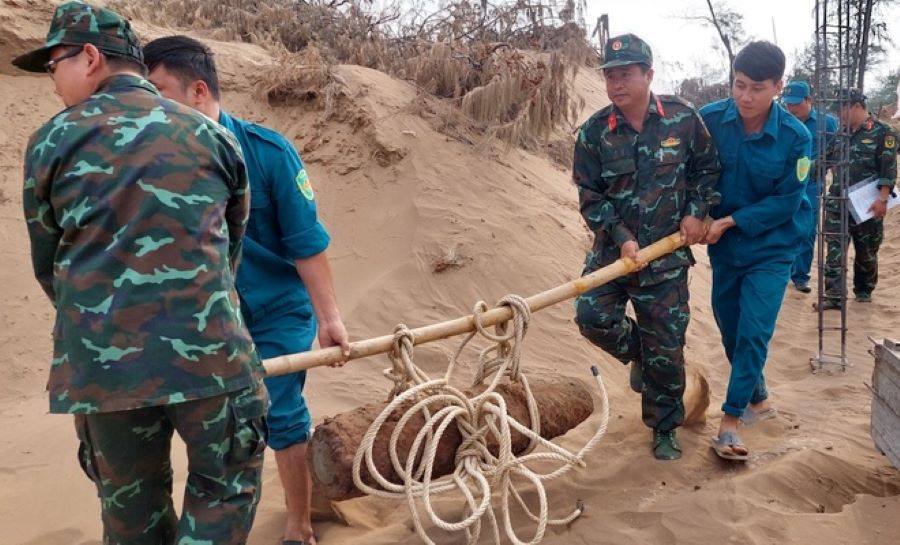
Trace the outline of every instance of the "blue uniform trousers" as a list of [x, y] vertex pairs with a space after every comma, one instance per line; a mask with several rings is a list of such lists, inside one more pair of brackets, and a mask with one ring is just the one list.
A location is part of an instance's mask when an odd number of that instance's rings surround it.
[[[303, 396], [306, 375], [306, 371], [264, 378], [271, 402], [268, 413], [269, 445], [273, 450], [281, 450], [296, 444], [307, 442], [310, 438], [312, 426], [311, 416]], [[304, 352], [309, 350], [315, 338], [317, 325], [308, 309], [301, 308], [282, 311], [267, 315], [260, 321], [248, 321], [248, 327], [261, 358], [265, 359], [287, 354]]]
[[811, 209], [807, 209], [805, 204], [802, 205], [798, 213], [805, 214], [808, 221], [809, 230], [800, 243], [799, 247], [799, 251], [792, 266], [791, 277], [792, 282], [796, 284], [808, 284], [810, 281], [810, 276], [818, 227], [819, 208], [818, 193], [818, 184], [811, 180], [807, 185], [806, 192], [806, 196], [811, 205]]
[[740, 416], [749, 403], [759, 403], [768, 397], [763, 371], [767, 356], [769, 342], [773, 334], [790, 273], [792, 261], [763, 262], [742, 267], [716, 262], [712, 263], [713, 277], [712, 304], [715, 317], [721, 333], [726, 355], [732, 367], [725, 402], [722, 407], [723, 412], [732, 416]]

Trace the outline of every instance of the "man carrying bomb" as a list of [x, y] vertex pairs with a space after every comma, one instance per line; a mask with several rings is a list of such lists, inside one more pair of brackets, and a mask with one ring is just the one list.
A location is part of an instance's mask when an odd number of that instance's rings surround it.
[[[268, 399], [261, 379], [263, 370], [242, 320], [234, 280], [249, 210], [248, 175], [236, 141], [210, 118], [162, 97], [148, 80], [139, 43], [129, 23], [114, 12], [71, 1], [56, 8], [44, 45], [13, 60], [16, 67], [31, 72], [48, 72], [66, 108], [32, 135], [25, 154], [23, 198], [35, 276], [55, 307], [54, 353], [48, 385], [51, 413], [74, 414], [82, 468], [96, 486], [101, 503], [104, 543], [136, 545], [211, 544], [240, 545], [246, 542], [260, 494]], [[176, 430], [187, 446], [188, 474], [180, 520], [172, 500], [171, 439]]]
[[[594, 235], [593, 247], [586, 259], [584, 275], [624, 257], [638, 262], [639, 271], [587, 292], [576, 300], [576, 321], [583, 336], [624, 363], [631, 363], [631, 388], [642, 394], [643, 422], [652, 429], [652, 452], [658, 460], [680, 459], [682, 453], [674, 432], [684, 420], [683, 396], [685, 385], [683, 346], [689, 318], [688, 268], [695, 262], [687, 247], [647, 264], [639, 262], [638, 250], [679, 230], [687, 246], [701, 241], [705, 233], [703, 221], [720, 198], [715, 188], [720, 169], [712, 139], [697, 111], [687, 102], [675, 96], [656, 95], [649, 90], [653, 79], [652, 53], [648, 45], [636, 35], [628, 34], [610, 39], [606, 44], [603, 71], [611, 104], [593, 115], [579, 130], [574, 154], [573, 179], [578, 188], [581, 214]], [[638, 319], [624, 315], [629, 300]]]

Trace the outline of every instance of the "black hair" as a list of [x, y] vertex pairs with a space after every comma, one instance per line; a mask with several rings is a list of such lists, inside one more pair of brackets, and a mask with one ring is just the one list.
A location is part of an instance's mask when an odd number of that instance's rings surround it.
[[220, 87], [213, 53], [208, 46], [197, 40], [184, 35], [178, 35], [160, 38], [152, 41], [143, 47], [144, 61], [151, 73], [157, 66], [162, 66], [179, 80], [185, 90], [190, 83], [197, 80], [204, 80], [214, 99], [219, 100], [220, 94]]
[[142, 76], [146, 77], [148, 70], [145, 64], [133, 58], [114, 55], [104, 53], [110, 70], [115, 71], [136, 71]]
[[785, 56], [782, 50], [776, 45], [767, 41], [753, 41], [746, 45], [735, 57], [733, 67], [735, 73], [740, 72], [744, 74], [754, 81], [772, 80], [776, 83], [782, 79], [785, 71]]

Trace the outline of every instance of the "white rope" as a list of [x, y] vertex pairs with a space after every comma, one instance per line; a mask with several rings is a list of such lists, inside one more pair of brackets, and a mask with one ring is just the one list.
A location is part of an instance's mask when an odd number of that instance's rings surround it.
[[[483, 301], [474, 308], [475, 331], [467, 335], [451, 359], [443, 379], [430, 379], [413, 361], [414, 340], [412, 332], [402, 323], [395, 328], [393, 351], [388, 355], [393, 366], [384, 373], [394, 382], [393, 399], [369, 427], [356, 453], [353, 464], [354, 484], [365, 493], [377, 497], [407, 500], [416, 531], [426, 544], [433, 544], [422, 521], [422, 508], [432, 524], [445, 531], [464, 531], [469, 544], [475, 544], [481, 535], [483, 517], [488, 518], [495, 544], [502, 541], [491, 493], [500, 490], [499, 507], [505, 535], [516, 545], [534, 545], [541, 542], [548, 525], [566, 525], [581, 515], [584, 508], [580, 501], [572, 512], [563, 518], [551, 519], [544, 483], [563, 475], [576, 466], [585, 467], [584, 459], [606, 432], [609, 417], [608, 396], [597, 368], [592, 368], [600, 394], [601, 416], [598, 428], [588, 441], [576, 454], [541, 437], [539, 411], [525, 375], [520, 372], [521, 349], [531, 313], [526, 300], [510, 294], [498, 303], [513, 309], [512, 328], [506, 323], [498, 325], [492, 334], [482, 326], [480, 315], [489, 309]], [[477, 334], [494, 344], [480, 352], [474, 382], [475, 386], [494, 375], [485, 391], [471, 398], [449, 384], [464, 349]], [[390, 436], [389, 451], [391, 462], [402, 484], [394, 484], [379, 473], [372, 457], [376, 437], [391, 414], [406, 408]], [[441, 437], [450, 425], [457, 425], [463, 440], [455, 455], [456, 469], [452, 474], [437, 478], [433, 476], [435, 456]], [[527, 427], [507, 414], [506, 400], [495, 390], [504, 376], [521, 383], [526, 394], [530, 422]], [[466, 507], [460, 520], [446, 521], [434, 511], [432, 497], [459, 490], [464, 499]], [[529, 541], [521, 540], [513, 527], [510, 513], [511, 498], [538, 527]], [[398, 442], [407, 424], [416, 417], [423, 417], [425, 423], [417, 434], [405, 460], [399, 459]], [[527, 481], [537, 494], [537, 509], [527, 503], [513, 483], [514, 477]], [[518, 457], [512, 451], [511, 435], [514, 430], [529, 439], [528, 449]], [[552, 462], [559, 465], [549, 473], [540, 473], [527, 467], [534, 462]], [[377, 488], [363, 482], [361, 474], [364, 463]], [[487, 446], [490, 441], [500, 446], [497, 455], [492, 454]]]

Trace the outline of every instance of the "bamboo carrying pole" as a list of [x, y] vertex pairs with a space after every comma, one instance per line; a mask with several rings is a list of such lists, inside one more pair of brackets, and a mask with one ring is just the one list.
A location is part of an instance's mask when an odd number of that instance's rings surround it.
[[[336, 363], [345, 360], [353, 360], [388, 352], [392, 349], [394, 338], [393, 334], [351, 343], [349, 359], [344, 357], [339, 346], [296, 354], [290, 354], [264, 360], [263, 364], [268, 376], [276, 376]], [[636, 270], [638, 264], [629, 258], [622, 258], [613, 263], [585, 276], [532, 296], [526, 299], [530, 309], [535, 312], [577, 296]], [[476, 329], [473, 314], [464, 317], [422, 327], [413, 330], [414, 346], [470, 332]], [[673, 252], [684, 245], [679, 233], [674, 233], [638, 251], [639, 260], [646, 263]], [[508, 306], [496, 307], [481, 314], [481, 323], [485, 328], [510, 320], [514, 314]]]

